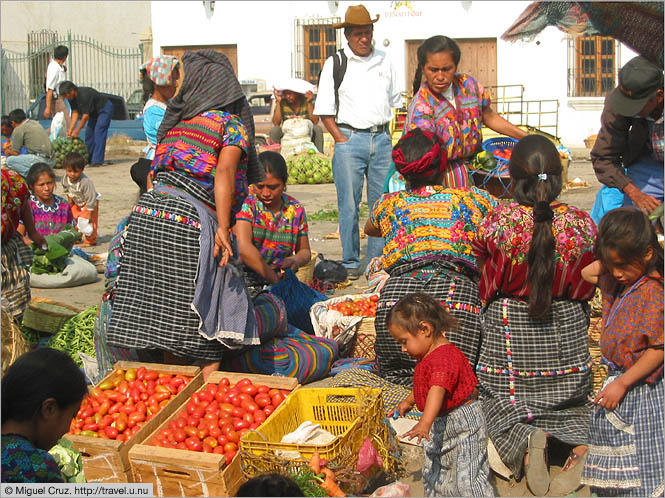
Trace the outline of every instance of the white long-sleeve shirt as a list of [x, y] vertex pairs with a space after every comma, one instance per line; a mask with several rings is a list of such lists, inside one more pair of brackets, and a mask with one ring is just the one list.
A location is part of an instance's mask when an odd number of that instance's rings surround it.
[[[339, 89], [339, 110], [336, 122], [360, 129], [386, 124], [393, 119], [393, 108], [401, 105], [401, 89], [395, 69], [390, 59], [385, 52], [374, 49], [369, 57], [356, 56], [347, 45], [343, 50], [347, 57], [347, 68]], [[321, 116], [335, 116], [335, 106], [333, 72], [333, 58], [329, 57], [324, 63], [315, 104], [314, 114]]]

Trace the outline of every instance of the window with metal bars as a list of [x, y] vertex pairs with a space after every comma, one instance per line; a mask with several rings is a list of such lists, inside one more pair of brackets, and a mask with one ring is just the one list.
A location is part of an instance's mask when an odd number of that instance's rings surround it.
[[317, 18], [315, 19], [296, 19], [295, 25], [296, 33], [296, 47], [294, 65], [294, 76], [304, 79], [317, 85], [320, 72], [326, 59], [334, 54], [341, 45], [341, 32], [331, 27], [333, 23], [339, 22], [339, 18]]
[[609, 91], [616, 86], [616, 78], [617, 72], [616, 63], [617, 43], [614, 38], [596, 35], [592, 36], [580, 36], [570, 41], [569, 49], [569, 71], [572, 71], [572, 76], [569, 80], [569, 96], [580, 97], [586, 96], [593, 97], [603, 97]]

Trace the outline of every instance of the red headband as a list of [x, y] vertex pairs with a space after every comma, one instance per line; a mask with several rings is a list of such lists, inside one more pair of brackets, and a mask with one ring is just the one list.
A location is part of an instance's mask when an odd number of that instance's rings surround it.
[[[434, 142], [431, 149], [419, 159], [415, 161], [407, 162], [402, 151], [399, 142], [393, 150], [392, 157], [398, 172], [405, 176], [429, 176], [433, 174], [438, 170], [438, 172], [444, 171], [447, 165], [447, 156], [446, 152], [442, 150], [440, 141], [434, 133], [426, 130], [420, 130], [425, 136]], [[400, 142], [413, 136], [413, 132], [409, 130], [400, 140]]]

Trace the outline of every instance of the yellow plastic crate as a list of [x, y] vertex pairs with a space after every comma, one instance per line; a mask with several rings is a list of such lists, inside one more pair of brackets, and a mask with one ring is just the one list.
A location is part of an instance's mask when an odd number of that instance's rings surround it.
[[[387, 449], [388, 431], [384, 420], [383, 405], [380, 389], [374, 388], [301, 388], [292, 393], [272, 415], [255, 431], [250, 431], [244, 434], [240, 444], [243, 472], [247, 478], [270, 472], [279, 472], [287, 468], [295, 468], [306, 465], [314, 452], [318, 451], [321, 457], [333, 462], [336, 466], [348, 469], [355, 469], [359, 450], [365, 438], [371, 438], [384, 462], [384, 470], [389, 471], [393, 461]], [[280, 442], [283, 436], [295, 430], [305, 421], [310, 421], [338, 437], [327, 445], [289, 444]], [[302, 457], [298, 460], [288, 460], [276, 455], [278, 450], [299, 452]]]

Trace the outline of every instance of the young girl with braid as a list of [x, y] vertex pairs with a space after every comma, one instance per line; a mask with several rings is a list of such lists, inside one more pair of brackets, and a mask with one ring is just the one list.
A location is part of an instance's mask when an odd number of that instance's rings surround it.
[[[480, 396], [488, 427], [488, 434], [502, 460], [518, 480], [524, 473], [533, 495], [544, 496], [549, 490], [553, 495], [565, 496], [579, 486], [588, 437], [590, 411], [591, 363], [587, 342], [589, 319], [588, 300], [594, 296], [594, 285], [583, 280], [580, 271], [594, 260], [593, 247], [597, 229], [587, 213], [556, 200], [562, 189], [562, 167], [558, 153], [552, 142], [540, 135], [529, 135], [516, 143], [509, 165], [514, 202], [498, 206], [481, 223], [473, 244], [478, 265], [481, 270], [480, 295], [484, 303], [481, 320], [483, 337], [477, 367]], [[551, 482], [546, 460], [548, 438], [553, 438], [573, 448], [562, 472]]]

